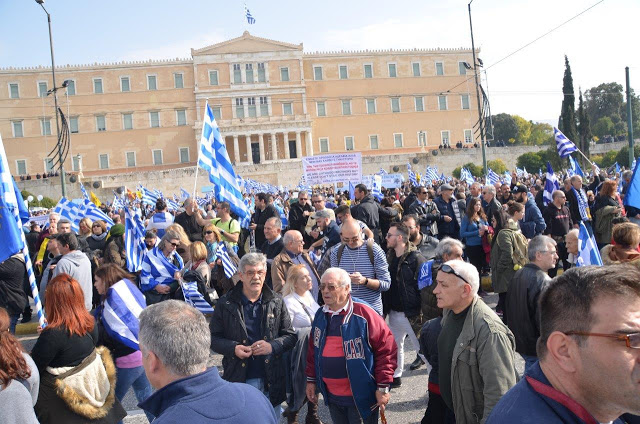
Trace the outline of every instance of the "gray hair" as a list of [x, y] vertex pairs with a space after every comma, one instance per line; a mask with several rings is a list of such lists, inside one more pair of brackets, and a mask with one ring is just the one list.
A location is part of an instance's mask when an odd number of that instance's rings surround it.
[[340, 286], [347, 287], [351, 290], [351, 280], [348, 273], [344, 270], [336, 267], [332, 267], [327, 269], [323, 274], [321, 278], [321, 283], [325, 283], [329, 276], [336, 276]]
[[528, 247], [528, 258], [530, 262], [534, 262], [536, 259], [536, 254], [542, 252], [546, 251], [549, 245], [556, 246], [557, 244], [555, 240], [548, 236], [543, 235], [539, 235], [530, 240]]
[[444, 255], [450, 255], [454, 247], [458, 247], [462, 250], [464, 249], [464, 245], [458, 240], [450, 237], [446, 237], [440, 241], [437, 246], [435, 250], [435, 256], [438, 258], [443, 258]]
[[280, 218], [276, 217], [271, 217], [266, 220], [265, 224], [271, 222], [277, 228], [281, 229], [282, 227], [282, 222]]
[[575, 228], [568, 231], [568, 232], [565, 236], [565, 240], [569, 235], [574, 236], [577, 240], [579, 237], [579, 229], [575, 229]]
[[283, 244], [286, 246], [293, 242], [294, 240], [294, 236], [296, 233], [301, 235], [302, 236], [300, 232], [296, 230], [290, 230], [286, 232], [283, 237]]
[[487, 191], [491, 193], [495, 196], [496, 194], [496, 190], [495, 186], [488, 184], [490, 185], [485, 185], [484, 187]]
[[182, 238], [178, 232], [171, 230], [167, 230], [163, 236], [158, 244], [158, 249], [160, 250], [164, 250], [166, 243], [168, 243], [172, 240], [176, 240], [176, 239], [180, 241], [183, 239]]
[[[445, 264], [451, 266], [456, 272], [462, 276], [471, 287], [472, 294], [476, 295], [478, 292], [480, 284], [480, 280], [478, 272], [475, 266], [469, 263], [457, 259], [446, 262]], [[460, 284], [464, 284], [464, 281], [460, 280]]]
[[176, 300], [169, 300], [146, 307], [139, 316], [139, 341], [144, 350], [153, 352], [170, 372], [179, 376], [189, 376], [202, 372], [206, 367], [210, 355], [211, 334], [204, 315], [193, 307], [184, 302]]
[[630, 180], [633, 174], [633, 170], [627, 170], [623, 172], [622, 175], [621, 175], [624, 180]]
[[261, 253], [248, 253], [243, 256], [240, 260], [239, 267], [240, 272], [244, 272], [247, 266], [256, 266], [261, 265], [265, 270], [267, 267], [267, 259], [265, 255]]

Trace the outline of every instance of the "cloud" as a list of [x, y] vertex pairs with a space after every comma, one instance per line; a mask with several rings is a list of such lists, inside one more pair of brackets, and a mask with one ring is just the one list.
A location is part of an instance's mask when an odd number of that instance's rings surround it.
[[136, 49], [128, 51], [124, 51], [117, 59], [127, 61], [144, 60], [153, 59], [151, 60], [184, 58], [190, 58], [191, 48], [197, 49], [229, 39], [222, 30], [214, 30], [214, 31], [199, 35], [188, 39], [184, 39], [176, 42], [156, 47], [148, 48]]

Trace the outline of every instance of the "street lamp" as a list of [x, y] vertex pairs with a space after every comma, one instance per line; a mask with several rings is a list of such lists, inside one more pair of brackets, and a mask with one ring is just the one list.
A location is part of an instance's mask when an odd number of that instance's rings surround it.
[[54, 101], [57, 135], [58, 155], [60, 163], [60, 168], [61, 186], [62, 196], [66, 197], [66, 187], [64, 165], [63, 161], [60, 128], [58, 113], [58, 107], [56, 83], [55, 72], [54, 52], [52, 39], [51, 18], [49, 13], [44, 6], [44, 0], [34, 0], [40, 5], [47, 15], [49, 33], [52, 70], [52, 77]]

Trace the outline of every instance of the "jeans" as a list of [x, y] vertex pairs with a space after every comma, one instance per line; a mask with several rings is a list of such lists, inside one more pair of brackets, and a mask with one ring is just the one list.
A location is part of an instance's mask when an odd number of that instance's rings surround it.
[[[265, 390], [264, 383], [264, 379], [260, 378], [252, 378], [246, 380], [246, 384], [248, 384], [256, 388], [262, 392], [269, 399], [269, 395], [267, 390]], [[278, 420], [280, 419], [282, 412], [281, 404], [276, 406], [273, 406], [274, 410], [275, 413]]]
[[[136, 398], [139, 402], [141, 402], [148, 398], [153, 392], [152, 388], [146, 376], [143, 366], [132, 368], [116, 368], [116, 381], [115, 394], [118, 401], [122, 401], [130, 387], [133, 387]], [[144, 411], [150, 423], [154, 418], [154, 416]]]
[[525, 365], [524, 374], [527, 374], [533, 365], [538, 361], [538, 357], [534, 356], [525, 355], [521, 355], [525, 362]]
[[10, 325], [9, 329], [10, 333], [15, 335], [15, 331], [17, 323], [20, 317], [20, 313], [12, 315], [10, 315]]
[[[417, 352], [420, 352], [420, 345], [415, 333], [411, 325], [404, 312], [401, 312], [390, 310], [388, 316], [389, 327], [392, 333], [398, 347], [397, 356], [397, 365], [393, 377], [397, 378], [402, 376], [404, 364], [404, 344], [405, 336], [408, 336]], [[423, 354], [417, 353], [425, 363], [427, 362]]]
[[366, 420], [362, 420], [356, 406], [342, 406], [329, 403], [329, 411], [333, 424], [378, 424], [378, 409], [372, 412], [370, 416]]

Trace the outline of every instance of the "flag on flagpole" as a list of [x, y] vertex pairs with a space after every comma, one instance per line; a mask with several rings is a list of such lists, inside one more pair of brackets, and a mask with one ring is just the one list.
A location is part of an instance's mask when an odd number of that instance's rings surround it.
[[60, 217], [65, 218], [69, 220], [71, 224], [71, 228], [75, 233], [79, 233], [79, 221], [83, 218], [82, 213], [80, 205], [78, 205], [69, 200], [64, 197], [62, 197], [54, 209], [54, 213], [57, 213]]
[[237, 271], [237, 267], [235, 265], [232, 261], [228, 253], [226, 246], [224, 242], [219, 242], [216, 251], [217, 258], [221, 260], [225, 274], [227, 278], [231, 278]]
[[245, 14], [247, 21], [248, 24], [255, 24], [256, 21], [251, 14], [245, 3], [244, 10], [245, 8]]
[[183, 201], [187, 199], [190, 195], [185, 189], [181, 187], [180, 190], [181, 197], [180, 200]]
[[554, 137], [556, 142], [557, 148], [558, 153], [561, 158], [565, 158], [573, 152], [578, 151], [578, 150], [574, 143], [565, 136], [559, 129], [554, 127]]
[[94, 192], [90, 192], [90, 200], [98, 207], [100, 207], [102, 204], [98, 197], [96, 196]]
[[588, 231], [583, 222], [580, 222], [580, 226], [578, 240], [578, 250], [579, 254], [577, 259], [576, 266], [603, 265], [603, 263], [595, 241]]
[[138, 342], [139, 326], [138, 316], [146, 306], [146, 301], [144, 296], [138, 288], [129, 280], [124, 279], [117, 282], [107, 290], [106, 296], [103, 305], [103, 322], [105, 331], [113, 339], [132, 349], [138, 350], [139, 346]]
[[559, 190], [559, 184], [555, 176], [552, 168], [549, 162], [547, 162], [547, 171], [545, 185], [543, 195], [543, 203], [545, 206], [552, 202], [552, 194], [554, 190]]
[[86, 217], [94, 221], [101, 220], [105, 222], [108, 230], [114, 225], [113, 220], [89, 200], [85, 200], [82, 211], [84, 217]]
[[489, 168], [488, 171], [486, 178], [487, 185], [488, 184], [489, 184], [493, 185], [500, 182], [500, 178], [498, 174], [493, 171], [493, 170]]
[[141, 270], [143, 261], [147, 253], [147, 248], [144, 242], [145, 228], [140, 216], [137, 212], [130, 208], [125, 208], [125, 247], [127, 267], [129, 271], [134, 273]]
[[474, 183], [474, 179], [471, 173], [468, 169], [464, 168], [461, 168], [461, 172], [460, 174], [461, 180], [467, 182], [468, 185], [470, 185]]
[[524, 175], [524, 171], [521, 169], [517, 167], [515, 168], [516, 174], [519, 177], [523, 177]]
[[382, 177], [379, 175], [374, 175], [372, 179], [372, 196], [379, 201], [381, 201], [383, 197], [381, 190], [382, 182]]
[[438, 171], [436, 167], [433, 167], [427, 166], [425, 176], [429, 183], [440, 180], [442, 178], [438, 175]]
[[89, 200], [90, 199], [85, 187], [84, 186], [80, 181], [79, 183], [81, 192], [82, 192], [83, 197], [85, 200]]
[[503, 179], [505, 184], [511, 185], [512, 181], [512, 177], [510, 173], [507, 171], [505, 171]]
[[388, 175], [388, 172], [381, 167], [378, 173], [378, 175]]
[[141, 186], [142, 196], [142, 203], [144, 204], [148, 204], [154, 206], [160, 197], [156, 191], [151, 190], [144, 188], [146, 187]]
[[198, 291], [197, 286], [197, 282], [194, 281], [192, 282], [181, 281], [180, 283], [183, 293], [185, 301], [203, 314], [213, 314], [214, 310], [210, 304], [205, 300], [202, 294]]
[[408, 176], [410, 183], [414, 186], [418, 186], [418, 182], [416, 176], [416, 175], [412, 169], [411, 164], [408, 163], [407, 166], [408, 172]]
[[636, 161], [636, 164], [633, 170], [632, 177], [627, 186], [627, 190], [624, 199], [624, 206], [631, 206], [635, 208], [640, 209], [640, 173], [638, 173], [638, 165], [640, 165], [640, 161]]

